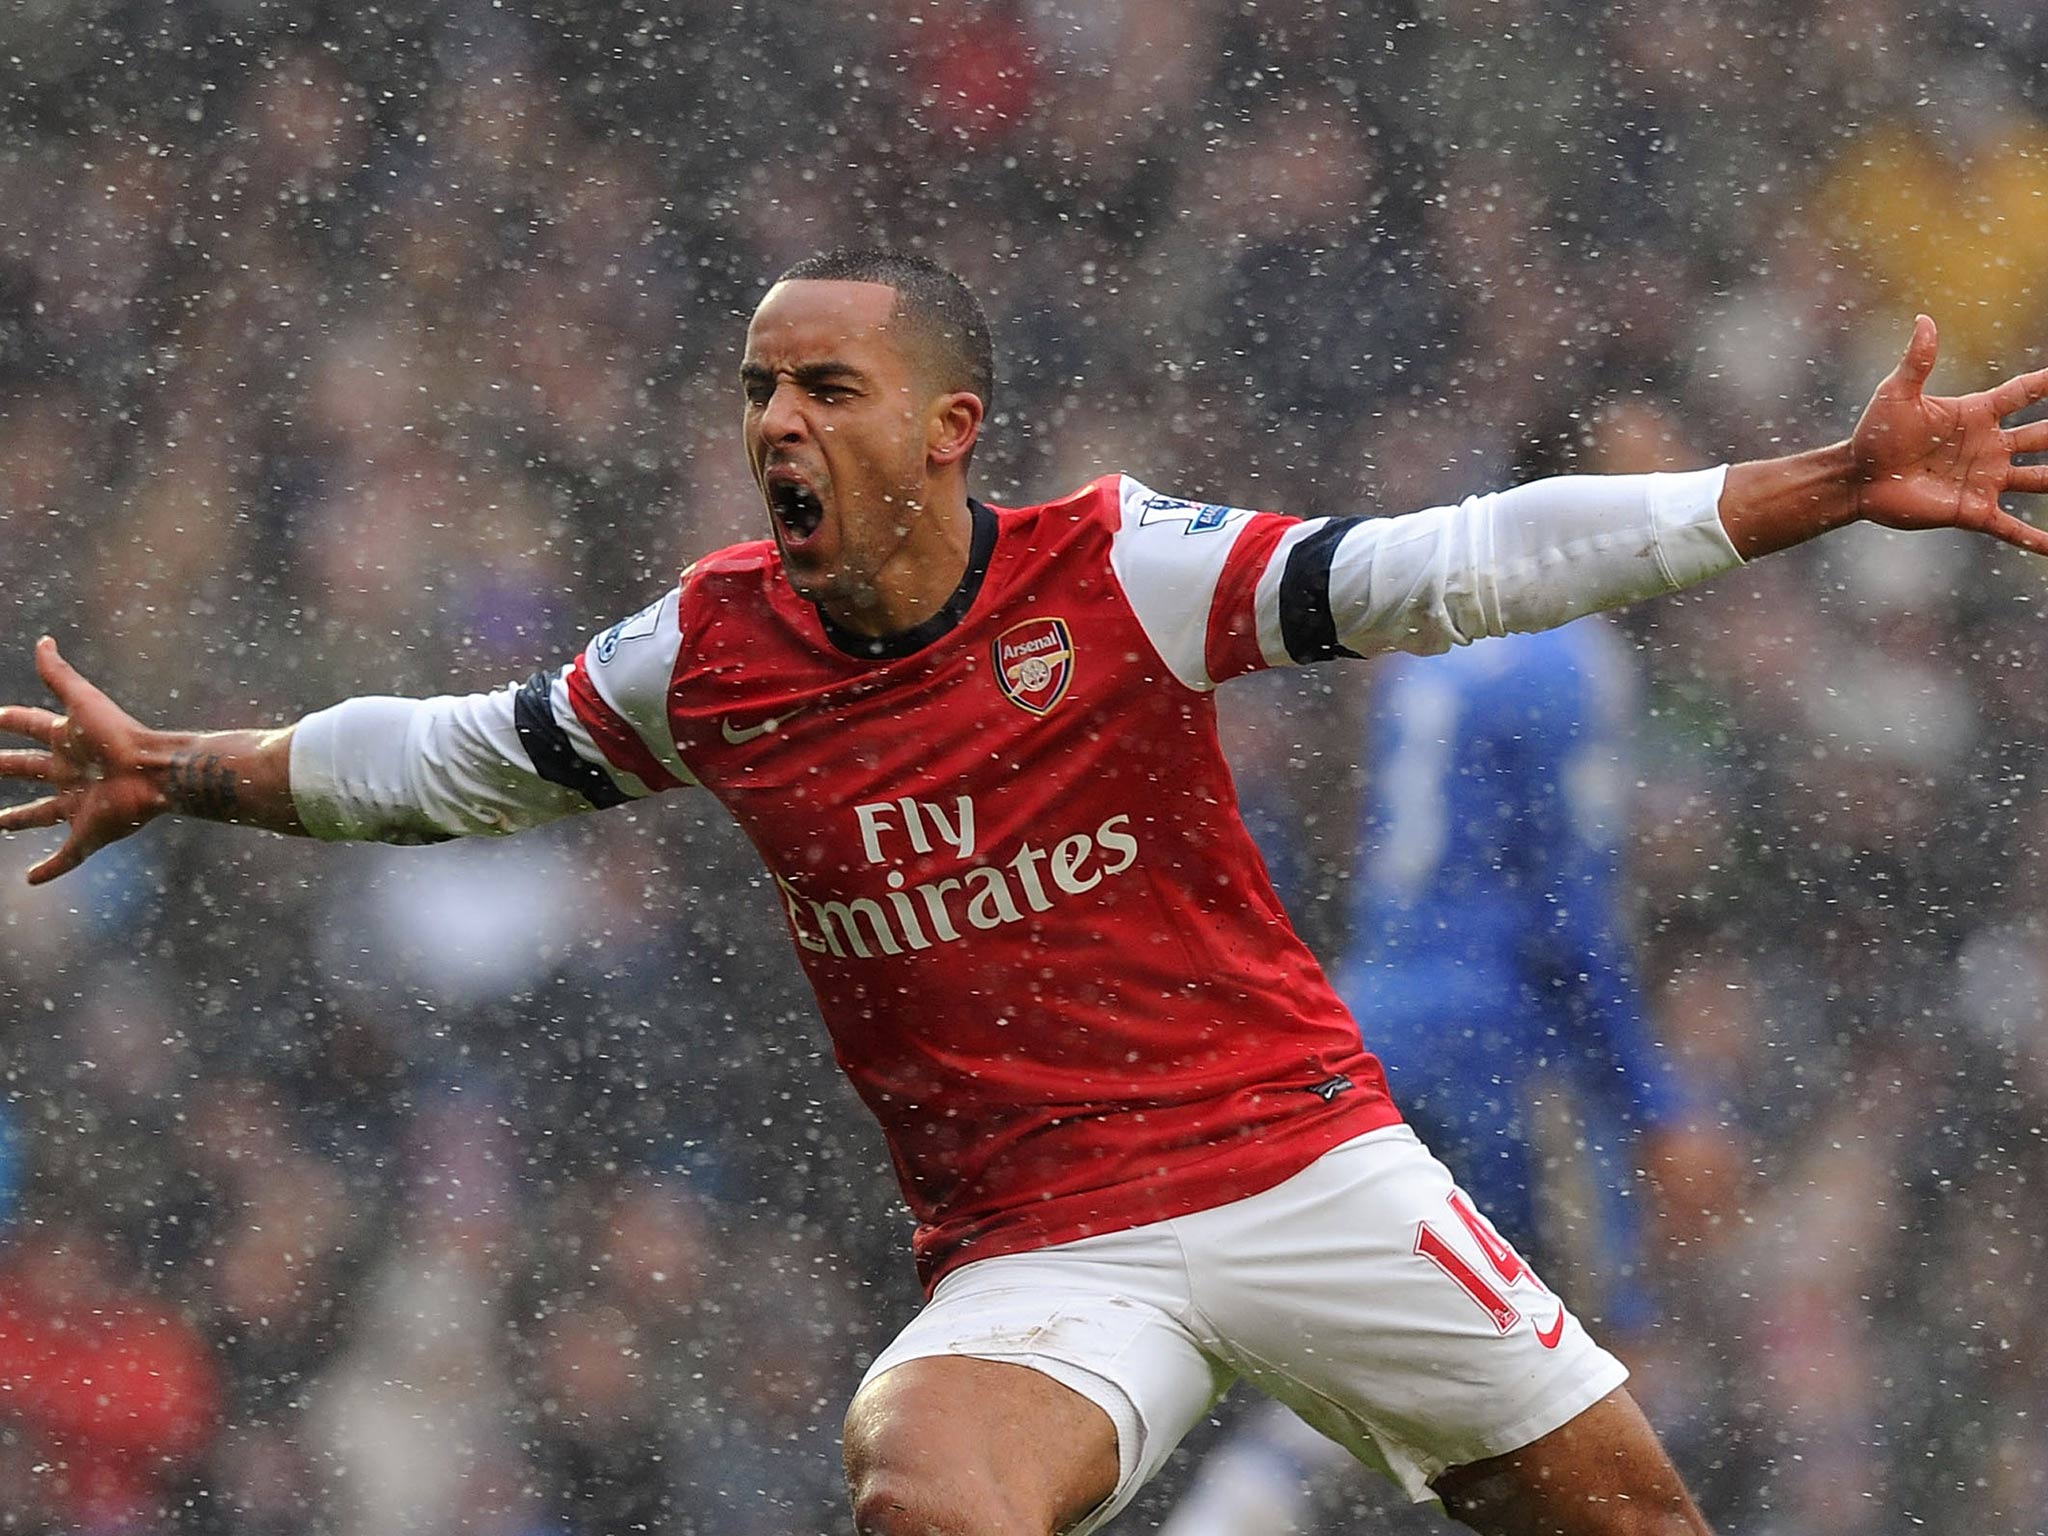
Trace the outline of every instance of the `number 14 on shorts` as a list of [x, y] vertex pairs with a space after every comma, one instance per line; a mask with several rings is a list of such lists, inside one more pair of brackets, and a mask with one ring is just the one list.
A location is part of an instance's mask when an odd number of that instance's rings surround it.
[[[1458, 1251], [1434, 1224], [1419, 1221], [1413, 1250], [1430, 1261], [1489, 1315], [1498, 1332], [1506, 1335], [1523, 1316], [1510, 1299]], [[1503, 1288], [1526, 1281], [1545, 1295], [1549, 1294], [1532, 1269], [1478, 1212], [1463, 1191], [1453, 1189], [1447, 1198], [1451, 1211], [1469, 1234]], [[1560, 1303], [1550, 1325], [1535, 1328], [1537, 1340], [1545, 1347], [1555, 1349], [1563, 1331], [1564, 1309]]]

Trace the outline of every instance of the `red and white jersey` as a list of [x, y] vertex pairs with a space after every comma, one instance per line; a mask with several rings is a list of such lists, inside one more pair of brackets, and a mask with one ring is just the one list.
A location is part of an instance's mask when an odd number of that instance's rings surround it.
[[[1706, 474], [1633, 495], [1640, 514], [1624, 533], [1611, 508], [1597, 520], [1604, 574], [1547, 591], [1557, 556], [1535, 560], [1505, 585], [1477, 570], [1518, 527], [1481, 501], [1392, 520], [1301, 519], [1163, 497], [1125, 476], [1104, 477], [1059, 502], [1013, 510], [975, 505], [970, 568], [943, 611], [912, 631], [878, 641], [841, 631], [788, 585], [772, 541], [740, 545], [698, 561], [658, 603], [598, 636], [570, 666], [501, 692], [402, 713], [400, 701], [360, 700], [306, 720], [293, 744], [293, 789], [309, 828], [328, 835], [399, 837], [510, 829], [564, 811], [700, 784], [727, 805], [766, 862], [842, 1066], [883, 1126], [917, 1227], [916, 1254], [928, 1285], [953, 1264], [1206, 1209], [1278, 1184], [1340, 1141], [1399, 1119], [1356, 1026], [1287, 920], [1240, 818], [1214, 724], [1214, 684], [1258, 667], [1394, 648], [1435, 649], [1505, 626], [1538, 627], [1732, 563]], [[384, 740], [380, 757], [341, 739]]]

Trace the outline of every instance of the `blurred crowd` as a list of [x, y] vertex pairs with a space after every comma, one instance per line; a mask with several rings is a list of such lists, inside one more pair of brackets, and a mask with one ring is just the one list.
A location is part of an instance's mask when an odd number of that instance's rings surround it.
[[[777, 270], [833, 244], [912, 243], [962, 271], [990, 305], [1001, 363], [978, 489], [994, 502], [1040, 500], [1114, 468], [1199, 497], [1307, 514], [1400, 511], [1500, 485], [1537, 437], [1578, 469], [1676, 468], [1841, 436], [1923, 308], [1944, 327], [1938, 387], [1969, 388], [2048, 355], [2048, 18], [2034, 0], [1360, 0], [755, 0], [745, 5], [36, 0], [0, 15], [0, 500], [7, 698], [39, 698], [27, 651], [41, 631], [144, 719], [207, 727], [286, 720], [351, 693], [463, 690], [525, 676], [653, 597], [688, 558], [762, 529], [736, 434], [744, 315]], [[331, 848], [165, 823], [43, 892], [21, 886], [36, 838], [0, 850], [0, 1532], [791, 1536], [838, 1530], [837, 1419], [862, 1367], [917, 1303], [881, 1141], [841, 1083], [751, 856], [718, 812], [686, 795], [488, 847]], [[1634, 871], [1657, 1028], [1711, 1107], [1655, 1212], [1664, 1323], [1634, 1360], [1639, 1392], [1720, 1529], [1736, 1536], [2048, 1530], [2048, 1330], [2041, 1311], [2048, 1114], [2048, 705], [2038, 684], [2048, 569], [1970, 540], [1851, 533], [1626, 617], [1645, 678]], [[1233, 755], [1304, 933], [1334, 946], [1352, 861], [1360, 675], [1330, 668], [1245, 684], [1227, 706]]]

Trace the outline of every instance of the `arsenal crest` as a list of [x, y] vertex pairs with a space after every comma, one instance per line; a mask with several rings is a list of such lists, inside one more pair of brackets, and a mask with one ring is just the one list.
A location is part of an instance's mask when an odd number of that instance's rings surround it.
[[1046, 617], [1029, 620], [1006, 629], [993, 642], [992, 657], [999, 686], [1010, 701], [1034, 715], [1043, 717], [1064, 697], [1073, 676], [1073, 647], [1069, 630], [1063, 619]]

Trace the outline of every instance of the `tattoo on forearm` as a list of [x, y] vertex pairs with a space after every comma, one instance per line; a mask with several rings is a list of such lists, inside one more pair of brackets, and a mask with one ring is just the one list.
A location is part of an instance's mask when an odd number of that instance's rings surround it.
[[237, 772], [226, 763], [218, 752], [197, 749], [176, 753], [169, 764], [167, 789], [173, 810], [204, 818], [223, 821], [235, 820], [241, 808], [240, 787]]

